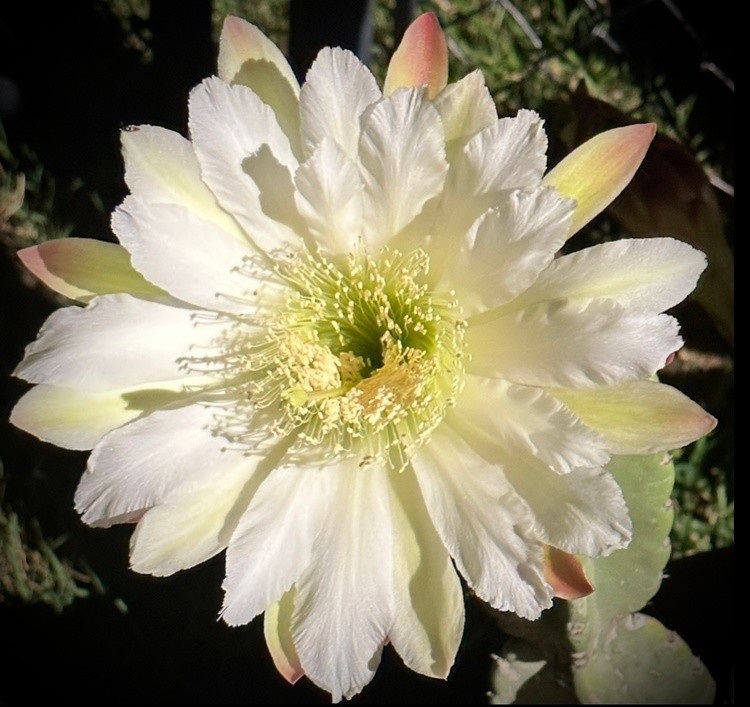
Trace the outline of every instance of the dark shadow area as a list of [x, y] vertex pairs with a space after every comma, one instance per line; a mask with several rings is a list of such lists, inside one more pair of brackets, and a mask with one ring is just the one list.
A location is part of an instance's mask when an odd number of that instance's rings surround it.
[[204, 0], [188, 3], [163, 0], [156, 2], [149, 21], [132, 20], [150, 40], [153, 59], [129, 45], [123, 27], [104, 2], [77, 2], [49, 3], [42, 9], [31, 3], [4, 3], [0, 11], [0, 75], [17, 96], [1, 117], [11, 146], [28, 146], [57, 181], [60, 194], [54, 206], [60, 219], [76, 225], [76, 235], [110, 239], [109, 213], [125, 194], [119, 143], [120, 129], [130, 124], [151, 123], [185, 132], [188, 91], [205, 77], [215, 72], [215, 52], [211, 38], [211, 2]]
[[689, 556], [670, 562], [665, 569], [666, 576], [654, 600], [644, 609], [644, 613], [654, 616], [668, 628], [674, 631], [690, 646], [693, 653], [702, 660], [716, 681], [717, 689], [715, 704], [734, 704], [734, 686], [737, 651], [736, 613], [737, 597], [735, 589], [734, 548], [730, 547]]

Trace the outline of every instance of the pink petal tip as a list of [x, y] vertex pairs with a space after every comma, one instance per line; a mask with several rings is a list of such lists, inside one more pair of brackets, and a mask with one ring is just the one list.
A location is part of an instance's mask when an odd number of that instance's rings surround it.
[[431, 100], [446, 86], [448, 75], [448, 59], [446, 39], [434, 12], [427, 12], [416, 18], [407, 29], [399, 46], [393, 55], [389, 65], [384, 87], [384, 95], [391, 95], [397, 88], [427, 86], [428, 96]]
[[579, 599], [589, 595], [594, 591], [594, 587], [586, 576], [580, 561], [573, 555], [547, 545], [544, 555], [544, 566], [545, 578], [552, 588], [555, 596], [567, 600]]

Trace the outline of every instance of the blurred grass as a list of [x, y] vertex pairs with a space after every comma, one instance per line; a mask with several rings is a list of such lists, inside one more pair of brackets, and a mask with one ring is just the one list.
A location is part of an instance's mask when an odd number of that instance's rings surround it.
[[45, 604], [59, 614], [76, 599], [88, 597], [93, 593], [104, 595], [106, 591], [99, 578], [83, 559], [78, 558], [75, 562], [58, 550], [63, 550], [67, 538], [62, 536], [52, 540], [45, 536], [37, 519], [24, 514], [19, 515], [6, 500], [3, 468], [0, 460], [0, 603]]
[[[611, 33], [612, 5], [606, 0], [544, 0], [435, 0], [418, 2], [419, 11], [435, 10], [446, 32], [449, 44], [451, 81], [478, 67], [482, 70], [501, 116], [511, 114], [521, 107], [535, 108], [545, 119], [550, 139], [550, 157], [553, 162], [570, 149], [571, 136], [582, 119], [579, 100], [581, 92], [617, 108], [632, 121], [655, 121], [661, 131], [686, 147], [718, 187], [730, 192], [734, 169], [732, 143], [705, 129], [706, 97], [697, 93], [679, 96], [671, 90], [669, 77], [659, 74], [643, 76], [631, 65]], [[677, 454], [677, 475], [673, 498], [677, 513], [672, 535], [674, 557], [683, 556], [733, 544], [734, 529], [733, 436], [730, 417], [710, 439], [702, 440]], [[17, 195], [19, 173], [26, 176], [26, 200], [12, 216], [0, 221], [0, 237], [9, 251], [76, 232], [76, 224], [61, 223], [56, 215], [61, 189], [27, 146], [9, 145], [0, 125], [0, 214], [3, 202], [12, 205]], [[289, 29], [287, 0], [213, 0], [213, 36], [217, 38], [224, 15], [236, 14], [258, 25], [276, 43], [285, 50]], [[149, 0], [110, 0], [100, 3], [122, 24], [125, 44], [138, 50], [144, 62], [150, 61]], [[375, 42], [372, 65], [374, 73], [382, 80], [394, 42], [392, 27], [393, 0], [378, 0], [375, 4]], [[717, 415], [732, 408], [730, 383], [720, 388], [723, 399], [716, 401], [714, 385], [699, 367], [692, 374], [690, 394], [704, 404], [709, 400]], [[576, 244], [585, 245], [618, 237], [623, 231], [613, 219], [603, 216], [590, 225]], [[715, 332], [703, 322], [697, 329], [701, 342], [687, 337], [687, 345], [716, 349]], [[724, 196], [722, 215], [727, 233], [733, 231], [731, 201]], [[62, 196], [81, 186], [94, 192], [96, 185], [62, 184]], [[719, 343], [717, 354], [731, 361], [733, 355]]]
[[675, 486], [672, 496], [675, 507], [675, 518], [671, 536], [672, 542], [672, 556], [676, 558], [730, 546], [734, 540], [734, 503], [728, 468], [715, 458], [717, 452], [722, 453], [726, 442], [720, 435], [713, 435], [702, 439], [675, 454]]
[[56, 210], [57, 186], [55, 178], [44, 167], [34, 152], [24, 145], [12, 150], [3, 126], [0, 121], [0, 241], [13, 250], [56, 238], [66, 237], [72, 234], [73, 225], [60, 222], [55, 214]]

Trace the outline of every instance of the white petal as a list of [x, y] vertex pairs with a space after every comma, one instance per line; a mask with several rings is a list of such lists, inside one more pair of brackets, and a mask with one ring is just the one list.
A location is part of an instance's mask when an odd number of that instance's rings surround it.
[[457, 405], [450, 415], [451, 425], [460, 428], [467, 438], [482, 437], [510, 453], [520, 449], [530, 453], [559, 473], [567, 473], [578, 467], [599, 467], [610, 461], [605, 439], [585, 425], [571, 411], [542, 389], [517, 385], [501, 380], [467, 375], [464, 388], [457, 400]]
[[681, 392], [669, 386], [653, 381], [635, 381], [618, 386], [601, 388], [590, 391], [562, 389], [555, 389], [548, 391], [568, 406], [592, 429], [598, 431], [606, 441], [608, 448], [615, 454], [648, 454], [682, 447], [710, 432], [716, 424], [716, 420]]
[[165, 501], [176, 488], [198, 484], [214, 473], [231, 473], [232, 469], [254, 464], [239, 445], [232, 445], [223, 437], [217, 434], [217, 412], [215, 407], [198, 403], [181, 408], [159, 411], [111, 432], [94, 449], [76, 492], [76, 507], [85, 523], [105, 526], [118, 522], [118, 516], [150, 508]]
[[373, 108], [363, 118], [359, 152], [364, 190], [365, 235], [367, 244], [377, 249], [384, 245], [420, 213], [424, 204], [441, 191], [447, 169], [442, 128], [438, 114], [426, 97], [425, 89], [400, 89]]
[[470, 323], [466, 336], [466, 343], [472, 357], [467, 369], [474, 374], [503, 378], [520, 384], [556, 387], [589, 388], [649, 377], [664, 366], [669, 355], [681, 346], [677, 322], [670, 316], [627, 312], [614, 301], [601, 299], [595, 300], [545, 302], [521, 311]]
[[414, 475], [409, 471], [404, 473], [391, 475], [393, 494], [395, 615], [389, 639], [408, 668], [432, 677], [446, 678], [453, 663], [462, 637], [464, 624], [464, 598], [460, 582], [447, 551], [433, 525]]
[[125, 167], [125, 181], [132, 194], [150, 203], [179, 205], [187, 208], [198, 217], [217, 226], [241, 241], [246, 241], [245, 236], [235, 220], [219, 206], [215, 196], [202, 180], [199, 164], [190, 142], [177, 133], [160, 127], [141, 124], [120, 133]]
[[348, 50], [326, 47], [321, 50], [308, 72], [301, 90], [300, 109], [303, 149], [307, 155], [311, 155], [326, 136], [337, 142], [349, 158], [356, 158], [360, 133], [360, 117], [367, 107], [381, 99], [382, 95], [371, 72]]
[[237, 17], [225, 18], [219, 42], [218, 77], [229, 83], [237, 83], [248, 87], [274, 110], [278, 121], [296, 152], [299, 139], [299, 85], [293, 71], [281, 51], [255, 26]]
[[631, 531], [631, 523], [621, 491], [614, 479], [607, 471], [597, 468], [576, 468], [565, 474], [558, 473], [537, 456], [518, 445], [510, 446], [495, 438], [493, 429], [486, 430], [473, 426], [465, 410], [456, 410], [446, 419], [451, 428], [458, 431], [474, 452], [503, 474], [515, 498], [526, 507], [533, 525], [528, 532], [532, 537], [570, 553], [578, 553], [594, 556], [605, 555], [628, 544]]
[[194, 147], [205, 180], [207, 164], [214, 164], [223, 157], [236, 168], [244, 158], [254, 153], [262, 144], [268, 144], [274, 154], [285, 167], [295, 169], [298, 163], [290, 149], [288, 139], [280, 129], [273, 113], [251, 90], [239, 85], [231, 86], [217, 78], [213, 77], [205, 80], [191, 92], [189, 104], [190, 112], [190, 129]]
[[262, 60], [274, 64], [287, 82], [295, 95], [299, 94], [299, 86], [293, 71], [280, 49], [256, 27], [250, 23], [238, 17], [228, 15], [223, 24], [220, 39], [219, 54], [217, 62], [219, 77], [227, 82], [235, 81], [248, 60]]
[[[211, 466], [205, 467], [203, 479], [192, 478], [165, 495], [164, 501], [147, 511], [139, 521], [130, 543], [130, 568], [137, 572], [157, 576], [168, 576], [178, 571], [192, 567], [212, 557], [225, 549], [240, 517], [246, 507], [253, 489], [250, 483], [261, 456], [245, 456], [240, 464], [226, 464], [219, 455]], [[137, 448], [130, 453], [138, 456]]]
[[591, 556], [607, 555], [616, 550], [627, 546], [631, 538], [632, 526], [622, 492], [610, 473], [602, 469], [577, 469], [566, 475], [556, 474], [530, 456], [518, 454], [505, 465], [505, 474], [515, 490], [528, 504], [535, 517], [539, 536], [547, 543], [570, 553]]
[[443, 124], [446, 142], [457, 140], [464, 141], [480, 131], [493, 125], [497, 119], [497, 111], [493, 100], [485, 84], [484, 77], [481, 71], [476, 70], [454, 83], [449, 84], [434, 100], [435, 107], [440, 115]]
[[328, 499], [335, 488], [334, 472], [329, 469], [283, 467], [275, 470], [261, 485], [239, 523], [229, 545], [226, 563], [227, 571], [223, 586], [225, 594], [221, 617], [230, 625], [244, 625], [281, 598], [310, 563], [314, 543], [329, 506]]
[[516, 116], [497, 120], [493, 125], [477, 134], [465, 147], [463, 159], [457, 172], [458, 180], [461, 176], [470, 179], [465, 188], [475, 195], [495, 191], [538, 186], [546, 166], [547, 139], [541, 118], [533, 111], [521, 109]]
[[444, 191], [430, 232], [434, 240], [430, 252], [435, 254], [433, 272], [438, 273], [453, 256], [462, 236], [467, 233], [474, 222], [489, 209], [497, 206], [508, 198], [505, 191], [526, 188], [539, 188], [546, 164], [547, 139], [541, 119], [534, 111], [523, 110], [515, 117], [496, 120], [493, 125], [476, 134], [458, 154], [452, 156], [451, 166], [446, 179]]
[[13, 374], [33, 383], [44, 383], [86, 391], [102, 391], [153, 383], [183, 381], [197, 383], [222, 367], [205, 359], [213, 354], [220, 354], [222, 341], [238, 333], [242, 327], [235, 321], [221, 320], [208, 313], [141, 300], [125, 295], [106, 295], [94, 299], [86, 308], [70, 307], [55, 311], [44, 324], [36, 340], [27, 346], [25, 356]]
[[304, 672], [313, 682], [331, 693], [333, 702], [356, 695], [373, 677], [385, 641], [391, 627], [393, 614], [393, 544], [386, 471], [373, 467], [359, 469], [354, 461], [348, 460], [330, 470], [335, 472], [338, 486], [329, 499], [325, 520], [315, 543], [313, 560], [298, 581], [292, 627], [295, 646]]
[[258, 201], [264, 217], [272, 219], [275, 228], [286, 227], [299, 236], [305, 237], [307, 233], [307, 228], [295, 205], [295, 191], [291, 171], [277, 159], [268, 145], [264, 144], [254, 153], [243, 160], [243, 170], [252, 180], [258, 192]]
[[246, 259], [254, 255], [253, 249], [234, 238], [221, 228], [196, 216], [184, 207], [170, 204], [152, 204], [129, 196], [113, 214], [112, 227], [119, 240], [131, 254], [133, 266], [149, 280], [185, 302], [209, 309], [241, 314], [253, 312], [252, 303], [256, 298], [262, 284], [242, 268]]
[[568, 298], [611, 298], [629, 310], [636, 309], [648, 312], [662, 312], [682, 301], [695, 287], [699, 276], [706, 266], [705, 255], [686, 243], [669, 238], [651, 238], [647, 239], [627, 239], [600, 244], [555, 260], [526, 293], [520, 297], [519, 304], [527, 305], [538, 301]]
[[454, 433], [444, 426], [434, 433], [429, 445], [418, 450], [411, 460], [430, 515], [437, 530], [460, 571], [477, 595], [499, 610], [507, 610], [529, 619], [538, 618], [542, 610], [551, 606], [551, 592], [544, 579], [542, 547], [529, 532], [532, 518], [514, 494], [498, 467], [494, 467], [485, 462]]
[[296, 191], [295, 196], [298, 210], [306, 220], [310, 231], [324, 252], [335, 254], [351, 252], [359, 241], [362, 234], [363, 203], [362, 198], [363, 185], [357, 167], [331, 138], [325, 137], [307, 162], [300, 166], [295, 176]]
[[444, 274], [448, 288], [457, 292], [466, 317], [507, 302], [532, 284], [542, 270], [552, 262], [554, 255], [565, 242], [571, 215], [576, 204], [572, 201], [561, 197], [552, 188], [542, 188], [532, 191], [511, 191], [492, 209], [484, 214], [472, 227], [457, 257], [450, 259]]
[[237, 219], [248, 235], [260, 248], [269, 251], [290, 246], [296, 248], [299, 244], [299, 238], [290, 228], [269, 217], [263, 212], [258, 187], [244, 169], [245, 160], [267, 144], [276, 159], [291, 173], [297, 168], [297, 162], [271, 108], [261, 101], [252, 91], [241, 85], [230, 86], [217, 78], [208, 78], [193, 90], [190, 97], [190, 130], [194, 148], [200, 164], [202, 176], [223, 207]]
[[83, 450], [92, 449], [105, 434], [143, 415], [158, 409], [192, 393], [176, 390], [145, 388], [134, 388], [92, 393], [86, 393], [67, 388], [39, 384], [26, 393], [14, 407], [10, 419], [13, 424], [43, 440], [68, 449]]

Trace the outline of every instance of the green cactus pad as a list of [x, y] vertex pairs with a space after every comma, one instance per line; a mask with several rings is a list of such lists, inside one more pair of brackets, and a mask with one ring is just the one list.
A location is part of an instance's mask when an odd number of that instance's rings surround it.
[[637, 613], [655, 594], [661, 584], [663, 569], [670, 555], [669, 533], [673, 518], [670, 495], [674, 480], [674, 467], [667, 455], [615, 457], [608, 466], [622, 488], [633, 522], [633, 538], [629, 547], [604, 558], [583, 560], [584, 570], [596, 589], [590, 596], [570, 603], [569, 638], [574, 647], [573, 676], [576, 693], [582, 703], [681, 704], [704, 704], [713, 702], [715, 683], [703, 664], [695, 657], [682, 639], [653, 618]]

